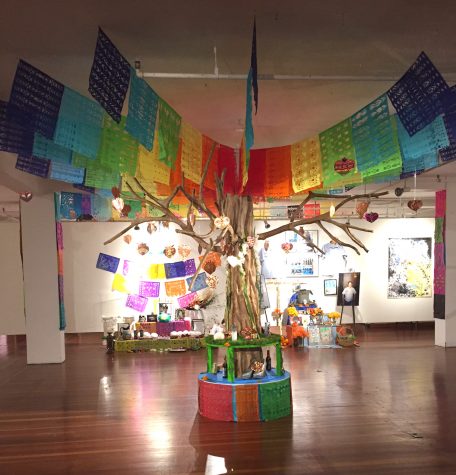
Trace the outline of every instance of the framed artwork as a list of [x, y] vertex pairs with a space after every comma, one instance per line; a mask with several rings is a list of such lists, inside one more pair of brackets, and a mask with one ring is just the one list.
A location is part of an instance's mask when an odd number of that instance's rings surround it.
[[318, 230], [305, 230], [305, 239], [296, 233], [287, 231], [284, 235], [285, 236], [285, 240], [282, 245], [282, 251], [285, 255], [286, 273], [285, 277], [300, 278], [304, 277], [319, 276], [319, 265], [318, 254], [311, 249], [306, 243], [306, 240], [310, 241], [317, 245], [318, 245]]
[[172, 315], [172, 304], [167, 302], [160, 302], [159, 305], [159, 315], [163, 313], [165, 313], [171, 315]]
[[388, 279], [387, 298], [409, 298], [432, 297], [433, 276], [431, 247], [432, 245], [432, 238], [389, 238], [388, 249]]
[[326, 296], [337, 295], [337, 279], [325, 279], [324, 282], [324, 295]]
[[349, 273], [339, 273], [339, 281], [337, 295], [337, 306], [359, 306], [360, 284], [360, 272], [351, 272]]
[[181, 308], [179, 308], [175, 310], [175, 319], [176, 321], [180, 320], [184, 320], [185, 314], [185, 309]]

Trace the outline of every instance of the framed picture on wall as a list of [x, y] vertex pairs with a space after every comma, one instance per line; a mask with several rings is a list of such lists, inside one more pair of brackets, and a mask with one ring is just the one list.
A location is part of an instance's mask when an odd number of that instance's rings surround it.
[[294, 232], [287, 231], [285, 234], [285, 242], [280, 246], [285, 258], [286, 272], [285, 277], [294, 277], [300, 278], [305, 277], [318, 276], [319, 272], [318, 263], [319, 265], [318, 254], [305, 243], [308, 241], [318, 245], [318, 230], [305, 230], [304, 238]]
[[326, 296], [337, 295], [337, 279], [325, 279], [324, 282], [324, 295]]

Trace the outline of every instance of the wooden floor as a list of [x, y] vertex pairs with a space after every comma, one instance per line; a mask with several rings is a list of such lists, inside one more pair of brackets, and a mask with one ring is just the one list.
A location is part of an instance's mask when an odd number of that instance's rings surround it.
[[148, 353], [106, 355], [99, 336], [67, 336], [65, 364], [26, 366], [24, 339], [0, 336], [0, 475], [100, 474], [213, 474], [226, 472], [211, 468], [221, 462], [230, 474], [428, 474], [456, 473], [456, 349], [444, 349], [433, 346], [433, 329], [401, 327], [387, 329], [371, 328], [363, 335], [359, 349], [288, 349], [284, 352], [285, 366], [292, 374], [294, 413], [292, 417], [268, 423], [220, 423], [201, 418], [197, 413], [197, 375], [205, 366], [204, 351], [172, 354]]

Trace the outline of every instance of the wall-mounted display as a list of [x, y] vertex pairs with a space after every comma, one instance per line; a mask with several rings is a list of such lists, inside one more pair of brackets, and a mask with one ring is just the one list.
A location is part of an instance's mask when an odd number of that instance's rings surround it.
[[324, 282], [324, 295], [326, 296], [337, 295], [337, 279], [325, 279]]
[[360, 272], [352, 272], [350, 273], [339, 273], [339, 283], [337, 295], [338, 295], [337, 302], [338, 306], [359, 306], [360, 284]]
[[388, 249], [388, 298], [405, 298], [428, 297], [432, 297], [432, 265], [431, 252], [432, 238], [390, 238]]

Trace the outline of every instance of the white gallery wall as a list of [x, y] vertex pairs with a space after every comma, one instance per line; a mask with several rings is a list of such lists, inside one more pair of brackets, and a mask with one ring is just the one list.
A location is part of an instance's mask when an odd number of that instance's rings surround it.
[[25, 334], [25, 322], [22, 266], [20, 252], [20, 228], [19, 223], [12, 223], [6, 222], [0, 224], [0, 300], [1, 304], [0, 317], [0, 334], [6, 335]]
[[[113, 274], [96, 268], [97, 257], [100, 252], [127, 259], [137, 254], [137, 242], [147, 240], [152, 253], [144, 257], [155, 263], [169, 261], [162, 254], [165, 245], [185, 243], [191, 246], [192, 252], [189, 258], [198, 258], [196, 245], [192, 239], [172, 232], [160, 232], [149, 235], [144, 224], [140, 231], [129, 231], [134, 241], [128, 245], [121, 238], [106, 246], [102, 243], [123, 229], [126, 223], [77, 223], [69, 222], [63, 224], [64, 242], [64, 293], [67, 322], [67, 332], [102, 332], [102, 316], [139, 315], [125, 306], [126, 295], [111, 291]], [[380, 219], [372, 224], [362, 220], [350, 220], [354, 225], [371, 229], [373, 233], [354, 232], [369, 248], [369, 254], [362, 251], [360, 256], [348, 248], [348, 271], [361, 272], [360, 293], [360, 304], [356, 311], [357, 321], [367, 323], [411, 321], [433, 321], [433, 298], [387, 299], [388, 268], [388, 239], [402, 237], [434, 237], [434, 219]], [[2, 317], [0, 321], [0, 334], [24, 333], [22, 285], [22, 275], [19, 251], [19, 225], [5, 224], [8, 228], [1, 236], [0, 256], [3, 268], [10, 269], [0, 275], [0, 289], [2, 301]], [[278, 287], [281, 309], [285, 307], [297, 282], [312, 290], [316, 302], [327, 312], [336, 310], [336, 296], [324, 296], [323, 279], [338, 278], [338, 272], [333, 275], [328, 274], [311, 277], [272, 281], [268, 282], [268, 294], [271, 306], [269, 316], [276, 305]], [[216, 270], [220, 281], [216, 298], [207, 311], [211, 318], [222, 320], [224, 308], [224, 268]], [[279, 235], [270, 239], [270, 248], [275, 255], [277, 266], [280, 267], [285, 256], [281, 248], [285, 236]], [[329, 242], [329, 238], [319, 229], [318, 242], [320, 247]], [[264, 231], [264, 222], [259, 220], [256, 233]], [[352, 320], [350, 308], [343, 322]], [[286, 221], [271, 221], [273, 228]], [[331, 229], [333, 233], [341, 238], [339, 230]], [[203, 229], [208, 223], [198, 223]], [[259, 241], [258, 249], [263, 245]]]

